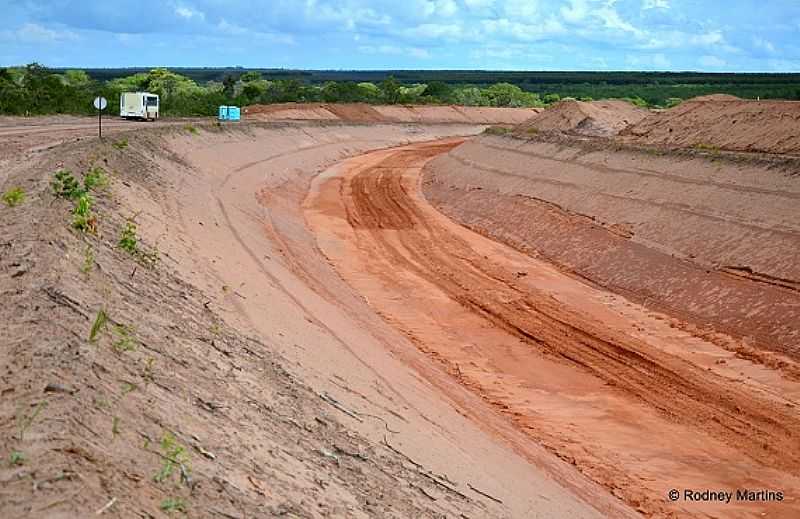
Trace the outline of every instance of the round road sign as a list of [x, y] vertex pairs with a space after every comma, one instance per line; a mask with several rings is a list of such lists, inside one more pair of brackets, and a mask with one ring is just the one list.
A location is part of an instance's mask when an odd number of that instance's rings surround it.
[[93, 102], [94, 107], [98, 110], [104, 110], [107, 106], [107, 99], [103, 97], [96, 97]]

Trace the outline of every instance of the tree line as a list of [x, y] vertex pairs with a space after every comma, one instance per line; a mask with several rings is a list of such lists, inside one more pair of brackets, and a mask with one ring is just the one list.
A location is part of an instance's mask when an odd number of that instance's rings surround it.
[[[378, 104], [451, 104], [472, 106], [523, 107], [543, 107], [568, 97], [585, 100], [611, 98], [627, 99], [640, 106], [670, 107], [687, 98], [712, 93], [726, 93], [752, 98], [800, 98], [800, 85], [791, 78], [780, 81], [765, 75], [765, 80], [752, 81], [743, 74], [740, 82], [706, 84], [694, 81], [683, 83], [600, 82], [590, 83], [554, 83], [548, 82], [515, 84], [504, 81], [491, 84], [456, 83], [434, 79], [437, 72], [426, 72], [427, 82], [402, 81], [392, 75], [374, 76], [378, 81], [329, 80], [321, 82], [286, 75], [265, 74], [260, 71], [227, 72], [220, 80], [197, 81], [163, 67], [118, 77], [99, 79], [82, 70], [52, 70], [35, 63], [22, 67], [0, 68], [0, 113], [18, 115], [65, 113], [77, 114], [92, 113], [91, 101], [97, 94], [108, 98], [110, 113], [119, 112], [119, 93], [127, 91], [146, 91], [160, 95], [162, 115], [171, 116], [199, 116], [215, 114], [218, 106], [226, 104], [243, 106], [260, 103], [265, 104], [291, 102], [360, 102]], [[563, 81], [571, 74], [583, 79], [593, 77], [594, 73], [550, 73], [549, 80]], [[342, 78], [358, 76], [357, 71], [348, 75], [341, 71]], [[513, 73], [529, 82], [532, 76]], [[442, 71], [441, 77], [450, 78]]]

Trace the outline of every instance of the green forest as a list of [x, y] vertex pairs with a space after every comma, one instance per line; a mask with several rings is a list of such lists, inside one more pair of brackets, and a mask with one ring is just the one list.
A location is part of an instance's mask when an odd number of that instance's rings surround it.
[[162, 116], [199, 116], [215, 114], [219, 105], [228, 104], [243, 106], [259, 103], [308, 102], [355, 102], [397, 104], [452, 104], [472, 106], [543, 107], [566, 97], [587, 100], [613, 98], [626, 99], [640, 106], [670, 107], [692, 97], [714, 93], [725, 93], [751, 99], [800, 99], [800, 74], [727, 74], [616, 72], [499, 72], [477, 71], [300, 71], [265, 69], [249, 70], [236, 68], [220, 69], [50, 69], [34, 63], [23, 67], [0, 68], [0, 113], [13, 115], [68, 114], [92, 114], [91, 100], [99, 94], [109, 99], [109, 113], [118, 113], [119, 93], [127, 91], [147, 91], [160, 95]]

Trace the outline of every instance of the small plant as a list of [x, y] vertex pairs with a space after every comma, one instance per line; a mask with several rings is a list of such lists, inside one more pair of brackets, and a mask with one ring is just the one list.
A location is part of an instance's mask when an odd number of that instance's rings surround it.
[[127, 148], [128, 146], [128, 142], [127, 138], [123, 138], [119, 140], [118, 140], [113, 143], [112, 144], [113, 147], [119, 150], [123, 150]]
[[163, 437], [160, 446], [161, 446], [163, 462], [160, 470], [154, 477], [155, 482], [160, 483], [171, 477], [176, 467], [180, 467], [182, 481], [186, 478], [188, 469], [186, 467], [188, 460], [188, 456], [184, 447], [178, 443], [172, 433], [166, 432]]
[[84, 250], [84, 256], [83, 263], [81, 267], [81, 271], [84, 275], [88, 276], [91, 272], [94, 266], [95, 262], [95, 256], [94, 249], [88, 244]]
[[698, 143], [693, 146], [694, 149], [701, 151], [709, 152], [715, 155], [720, 153], [720, 147], [713, 145], [704, 143]]
[[145, 267], [152, 268], [158, 263], [159, 257], [158, 249], [144, 250], [139, 247], [139, 241], [137, 235], [137, 229], [136, 224], [129, 220], [122, 232], [119, 239], [118, 246], [133, 256]]
[[184, 128], [186, 131], [194, 135], [196, 135], [199, 133], [198, 132], [197, 128], [192, 125], [186, 125]]
[[531, 128], [526, 129], [526, 133], [533, 135], [535, 135], [539, 133], [539, 132], [538, 128], [533, 127], [529, 127]]
[[99, 335], [100, 331], [106, 329], [108, 321], [108, 317], [106, 313], [103, 309], [100, 309], [97, 314], [94, 322], [90, 330], [89, 339], [90, 342], [96, 342]]
[[126, 382], [122, 384], [122, 395], [124, 396], [136, 390], [137, 389], [137, 385], [129, 382]]
[[513, 130], [509, 128], [500, 126], [491, 126], [484, 131], [485, 134], [492, 135], [506, 135], [512, 132]]
[[161, 510], [167, 513], [178, 512], [186, 513], [186, 506], [184, 501], [180, 498], [166, 498], [161, 502], [160, 506]]
[[92, 204], [92, 197], [85, 193], [78, 197], [73, 213], [72, 227], [84, 233], [96, 234], [97, 230], [97, 220], [91, 210]]
[[135, 224], [131, 221], [128, 221], [120, 236], [118, 246], [132, 255], [136, 255], [138, 251], [138, 241], [136, 232], [137, 228]]
[[119, 435], [120, 431], [119, 424], [120, 426], [120, 421], [119, 417], [114, 416], [112, 420], [112, 436], [115, 437]]
[[108, 184], [108, 175], [102, 167], [94, 166], [84, 175], [84, 190], [87, 192], [99, 188], [105, 188]]
[[24, 438], [24, 434], [47, 404], [47, 401], [40, 401], [33, 410], [30, 415], [26, 415], [22, 414], [18, 417], [19, 435], [19, 439], [21, 442]]
[[51, 183], [51, 187], [55, 195], [62, 198], [71, 199], [75, 199], [84, 194], [84, 190], [69, 170], [62, 169], [54, 173], [54, 177]]
[[15, 187], [10, 189], [3, 194], [2, 197], [3, 202], [9, 207], [14, 207], [18, 205], [24, 201], [25, 197], [25, 193], [23, 189], [19, 187]]
[[26, 459], [24, 453], [17, 451], [12, 451], [11, 456], [10, 454], [9, 462], [11, 466], [18, 466], [23, 465]]
[[123, 325], [113, 325], [113, 334], [116, 338], [112, 345], [113, 347], [118, 353], [122, 353], [135, 350], [136, 348], [135, 340], [132, 334], [132, 330], [130, 327]]

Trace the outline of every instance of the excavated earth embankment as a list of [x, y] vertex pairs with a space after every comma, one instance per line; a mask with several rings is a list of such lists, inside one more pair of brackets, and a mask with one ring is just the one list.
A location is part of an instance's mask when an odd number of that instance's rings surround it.
[[372, 105], [361, 103], [285, 103], [281, 104], [247, 106], [245, 110], [246, 117], [254, 117], [258, 120], [268, 121], [289, 120], [318, 120], [375, 123], [434, 123], [497, 124], [514, 125], [522, 123], [541, 110], [536, 108], [513, 108], [475, 107], [444, 105]]
[[621, 134], [627, 142], [643, 145], [653, 145], [680, 148], [694, 147], [711, 151], [722, 150], [800, 155], [800, 101], [766, 101], [744, 100], [732, 96], [716, 95], [694, 98], [668, 110], [653, 114], [624, 130]]
[[[381, 320], [339, 277], [319, 252], [316, 238], [307, 230], [300, 206], [312, 177], [337, 161], [375, 149], [480, 132], [476, 125], [298, 124], [285, 123], [152, 129], [25, 152], [10, 157], [0, 179], [2, 191], [18, 185], [27, 193], [20, 205], [0, 208], [0, 292], [2, 296], [0, 370], [0, 517], [167, 517], [184, 512], [192, 517], [582, 517], [633, 517], [635, 512], [569, 466], [509, 431], [501, 443], [491, 431], [506, 426], [487, 405], [426, 360], [403, 335]], [[110, 182], [93, 190], [89, 234], [72, 228], [74, 202], [52, 195], [53, 172], [68, 168], [80, 182], [92, 167], [102, 167]], [[449, 389], [446, 399], [428, 380], [438, 380]], [[483, 421], [470, 419], [465, 410], [484, 415]]]
[[[796, 161], [722, 158], [714, 154], [656, 154], [622, 148], [608, 143], [553, 142], [485, 136], [468, 142], [432, 162], [425, 175], [424, 193], [436, 207], [474, 230], [540, 256], [585, 279], [693, 324], [700, 333], [722, 332], [737, 337], [731, 347], [782, 367], [795, 378], [799, 375], [795, 362], [800, 360], [800, 266], [796, 260], [800, 245], [800, 220], [796, 219], [800, 194], [800, 175]], [[791, 361], [772, 356], [770, 352], [790, 357]]]

